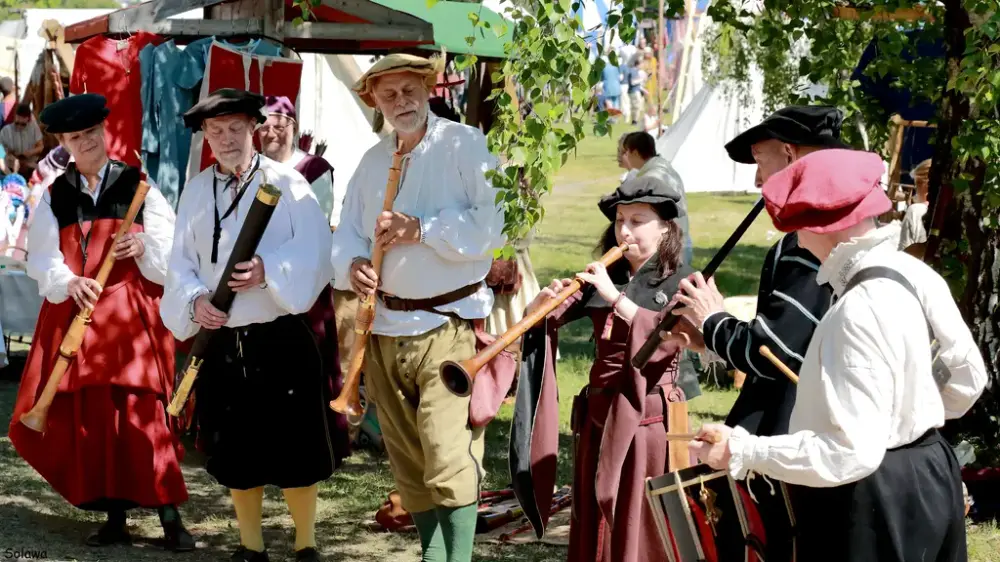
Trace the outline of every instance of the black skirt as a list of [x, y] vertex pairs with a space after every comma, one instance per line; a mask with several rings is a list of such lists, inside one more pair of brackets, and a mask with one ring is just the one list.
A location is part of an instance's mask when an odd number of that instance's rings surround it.
[[875, 473], [857, 482], [833, 488], [809, 488], [789, 486], [798, 528], [797, 560], [815, 562], [966, 562], [967, 558], [964, 504], [959, 463], [950, 446], [935, 429], [905, 447], [887, 451], [882, 463]]
[[331, 433], [336, 415], [328, 406], [332, 394], [324, 371], [320, 350], [304, 316], [285, 315], [271, 322], [233, 329], [221, 328], [211, 342], [197, 380], [197, 415], [198, 448], [207, 455], [206, 470], [222, 485], [232, 489], [248, 489], [269, 485], [285, 488], [307, 487], [330, 477], [335, 467]]

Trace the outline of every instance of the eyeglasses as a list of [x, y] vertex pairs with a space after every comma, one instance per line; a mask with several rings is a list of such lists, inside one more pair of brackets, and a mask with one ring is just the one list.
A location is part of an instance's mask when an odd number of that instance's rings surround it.
[[264, 125], [259, 128], [259, 130], [262, 134], [266, 134], [272, 132], [278, 135], [283, 135], [288, 128], [288, 125]]

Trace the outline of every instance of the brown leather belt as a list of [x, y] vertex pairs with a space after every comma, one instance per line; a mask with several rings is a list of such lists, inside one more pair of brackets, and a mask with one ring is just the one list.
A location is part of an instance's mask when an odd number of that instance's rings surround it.
[[379, 291], [379, 296], [382, 302], [387, 309], [395, 311], [413, 312], [414, 311], [427, 311], [440, 313], [434, 309], [458, 301], [474, 294], [479, 290], [482, 283], [478, 282], [443, 294], [432, 297], [420, 299], [406, 299], [388, 295]]

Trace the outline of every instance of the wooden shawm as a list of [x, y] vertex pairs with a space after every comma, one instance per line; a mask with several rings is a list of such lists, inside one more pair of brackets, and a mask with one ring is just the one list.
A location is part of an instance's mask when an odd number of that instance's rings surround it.
[[[433, 29], [430, 23], [405, 13], [387, 8], [368, 0], [323, 0], [320, 6], [313, 8], [313, 18], [300, 25], [291, 25], [294, 19], [301, 16], [301, 11], [289, 0], [152, 0], [66, 27], [66, 42], [79, 43], [91, 37], [104, 34], [126, 35], [140, 30], [171, 38], [180, 45], [209, 36], [233, 38], [248, 37], [264, 37], [277, 41], [298, 52], [331, 53], [379, 53], [434, 43]], [[204, 10], [204, 19], [167, 19], [199, 8]]]
[[902, 8], [889, 12], [879, 8], [862, 8], [846, 5], [844, 6], [835, 6], [833, 10], [834, 17], [847, 20], [857, 20], [868, 19], [881, 22], [890, 21], [906, 21], [910, 22], [919, 20], [934, 21], [933, 16], [922, 6], [917, 6], [910, 8]]

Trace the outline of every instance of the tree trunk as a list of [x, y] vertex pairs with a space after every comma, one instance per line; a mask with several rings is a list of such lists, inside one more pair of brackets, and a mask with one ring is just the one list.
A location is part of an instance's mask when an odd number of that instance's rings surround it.
[[[998, 304], [998, 282], [1000, 274], [1000, 234], [996, 229], [984, 228], [981, 219], [984, 215], [984, 190], [986, 167], [979, 159], [970, 159], [964, 166], [956, 161], [952, 149], [952, 140], [959, 135], [962, 125], [971, 115], [970, 101], [960, 90], [945, 88], [930, 178], [931, 198], [934, 204], [925, 259], [940, 270], [946, 264], [937, 251], [942, 241], [950, 241], [957, 245], [964, 237], [969, 249], [958, 256], [958, 250], [950, 250], [964, 263], [965, 283], [959, 303], [960, 310], [983, 356], [986, 368], [995, 389], [1000, 382], [1000, 308]], [[977, 464], [995, 465], [1000, 458], [1000, 403], [989, 389], [967, 415], [948, 424], [945, 432], [954, 446], [961, 439], [967, 439], [977, 448]], [[945, 0], [944, 32], [947, 50], [946, 68], [950, 79], [958, 74], [966, 48], [965, 33], [971, 22], [961, 0]], [[973, 177], [968, 192], [954, 196], [953, 183], [963, 172]]]
[[929, 178], [929, 199], [934, 203], [929, 217], [928, 238], [924, 260], [933, 265], [940, 265], [939, 247], [942, 240], [961, 240], [961, 228], [946, 229], [946, 225], [960, 225], [958, 213], [953, 204], [953, 181], [961, 172], [954, 158], [952, 140], [958, 136], [963, 123], [970, 116], [970, 101], [959, 89], [949, 89], [948, 85], [959, 74], [961, 63], [966, 48], [965, 31], [972, 25], [961, 0], [945, 0], [944, 37], [946, 44], [946, 68], [948, 75], [943, 94], [934, 153]]

